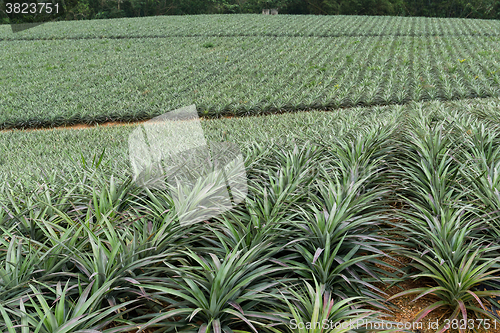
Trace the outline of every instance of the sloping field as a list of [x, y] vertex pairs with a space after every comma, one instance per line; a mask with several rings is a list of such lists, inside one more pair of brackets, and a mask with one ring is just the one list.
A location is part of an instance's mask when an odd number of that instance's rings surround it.
[[[408, 114], [418, 118], [420, 112], [429, 117], [435, 114], [452, 114], [459, 111], [467, 117], [473, 116], [485, 122], [488, 129], [495, 124], [500, 125], [500, 98], [487, 98], [446, 102], [436, 101], [384, 106], [363, 107], [340, 109], [326, 112], [317, 110], [285, 114], [213, 119], [202, 119], [201, 123], [207, 142], [229, 141], [236, 143], [242, 150], [249, 149], [256, 144], [265, 145], [269, 144], [291, 148], [295, 141], [304, 142], [308, 140], [334, 145], [339, 139], [353, 135], [361, 128], [377, 124], [381, 125], [400, 122], [402, 126], [407, 122], [404, 115]], [[93, 158], [102, 156], [102, 166], [107, 165], [105, 169], [106, 176], [131, 173], [128, 142], [130, 134], [141, 124], [129, 123], [122, 126], [97, 126], [86, 129], [52, 129], [29, 131], [12, 130], [0, 132], [0, 174], [4, 181], [23, 183], [26, 188], [31, 188], [44, 181], [44, 176], [52, 172], [70, 174], [81, 169], [84, 159], [88, 164]]]
[[14, 40], [102, 38], [178, 37], [187, 37], [200, 36], [204, 37], [241, 36], [312, 37], [379, 36], [383, 35], [404, 36], [456, 36], [463, 35], [486, 36], [498, 36], [500, 32], [500, 23], [495, 20], [485, 20], [397, 17], [347, 16], [291, 16], [287, 15], [269, 16], [247, 14], [243, 15], [223, 15], [166, 16], [154, 17], [114, 19], [110, 20], [75, 21], [52, 23], [46, 23], [41, 27], [36, 27], [17, 33], [12, 33], [9, 26], [0, 26], [1, 40]]
[[[11, 131], [0, 133], [0, 175], [9, 176], [10, 182], [24, 180], [26, 186], [32, 186], [38, 182], [43, 182], [43, 175], [42, 171], [70, 174], [81, 168], [81, 157], [89, 161], [95, 156], [99, 156], [104, 152], [102, 164], [111, 166], [107, 169], [107, 177], [121, 173], [131, 173], [128, 146], [129, 135], [139, 126], [132, 124], [128, 126], [96, 127], [80, 130], [62, 129], [31, 131]], [[212, 119], [201, 121], [207, 142], [217, 142], [226, 140], [236, 143], [242, 149], [247, 149], [255, 144], [267, 145], [272, 142], [283, 147], [293, 145], [293, 139], [301, 141], [309, 139], [335, 141], [337, 136], [343, 136], [353, 131], [360, 126], [372, 123], [380, 117], [390, 119], [407, 109], [396, 106], [388, 107], [360, 108], [341, 110], [330, 112], [315, 111], [290, 114], [224, 119]]]
[[[414, 18], [366, 17], [262, 17], [258, 15], [236, 15], [229, 18], [215, 16], [177, 17], [97, 21], [93, 24], [84, 21], [47, 24], [15, 34], [9, 32], [7, 27], [0, 29], [0, 57], [5, 60], [0, 66], [0, 129], [13, 128], [48, 127], [81, 123], [102, 123], [108, 121], [131, 121], [148, 119], [173, 109], [195, 103], [200, 115], [211, 117], [223, 115], [246, 115], [301, 110], [398, 103], [426, 100], [499, 96], [499, 35], [497, 21], [453, 20]], [[243, 34], [246, 23], [251, 25], [250, 33]], [[158, 29], [164, 33], [157, 39]], [[326, 31], [318, 35], [311, 31]]]

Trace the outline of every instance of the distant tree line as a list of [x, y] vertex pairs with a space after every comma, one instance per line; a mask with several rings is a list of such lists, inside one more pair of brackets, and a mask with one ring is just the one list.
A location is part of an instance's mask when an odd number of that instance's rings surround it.
[[[246, 13], [260, 13], [263, 8], [278, 8], [280, 14], [307, 14], [330, 15], [384, 15], [469, 18], [500, 19], [500, 0], [64, 0], [70, 4], [61, 19], [70, 20], [149, 16], [164, 15], [213, 14]], [[7, 23], [4, 19], [3, 23]]]

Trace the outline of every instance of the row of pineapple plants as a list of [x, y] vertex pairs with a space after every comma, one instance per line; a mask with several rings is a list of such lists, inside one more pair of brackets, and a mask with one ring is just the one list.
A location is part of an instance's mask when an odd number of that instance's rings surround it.
[[397, 142], [399, 153], [394, 162], [397, 166], [393, 171], [393, 178], [401, 182], [393, 192], [400, 208], [393, 210], [391, 224], [400, 236], [403, 249], [397, 253], [412, 260], [405, 279], [426, 279], [421, 287], [403, 291], [389, 298], [389, 300], [413, 294], [415, 300], [432, 294], [434, 301], [416, 314], [414, 320], [419, 321], [434, 311], [444, 309], [446, 315], [438, 328], [439, 333], [451, 329], [477, 329], [486, 317], [484, 329], [494, 328], [488, 321], [495, 324], [499, 317], [493, 310], [499, 306], [495, 297], [500, 295], [498, 230], [499, 224], [497, 204], [498, 196], [499, 146], [498, 128], [463, 112], [447, 113], [441, 110], [429, 115], [419, 114], [404, 130], [401, 141]]
[[[170, 191], [141, 189], [127, 176], [107, 178], [98, 165], [87, 165], [71, 178], [47, 181], [31, 192], [24, 191], [21, 185], [3, 184], [0, 216], [0, 330], [7, 332], [140, 332], [151, 329], [160, 332], [334, 332], [370, 330], [366, 323], [382, 321], [379, 311], [398, 311], [388, 300], [409, 294], [419, 297], [433, 296], [440, 299], [418, 314], [416, 320], [439, 308], [447, 309], [449, 319], [492, 318], [489, 308], [500, 293], [498, 286], [499, 182], [500, 153], [498, 129], [486, 119], [437, 112], [432, 115], [411, 115], [347, 132], [342, 139], [290, 143], [272, 146], [256, 144], [245, 150], [249, 192], [245, 202], [209, 220], [190, 225], [181, 225]], [[389, 296], [383, 286], [418, 277], [427, 277], [435, 284]], [[389, 273], [387, 260], [399, 256], [410, 258], [412, 270]], [[362, 322], [365, 326], [324, 326], [328, 323]], [[493, 290], [477, 290], [481, 284], [489, 285]], [[203, 192], [201, 188], [193, 197], [199, 199]]]

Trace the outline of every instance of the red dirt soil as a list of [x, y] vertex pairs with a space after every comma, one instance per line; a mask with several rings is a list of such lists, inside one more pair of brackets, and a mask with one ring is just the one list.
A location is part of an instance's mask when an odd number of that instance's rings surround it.
[[[0, 130], [0, 132], [23, 131], [36, 131], [59, 130], [74, 130], [89, 129], [99, 127], [104, 127], [127, 126], [132, 126], [145, 123], [147, 122], [151, 122], [151, 120], [142, 120], [144, 121], [130, 122], [107, 122], [95, 125], [82, 124], [78, 124], [63, 126], [43, 128], [38, 128], [16, 129], [8, 129]], [[220, 118], [229, 119], [234, 118], [234, 116], [226, 116]], [[207, 119], [201, 117], [198, 119], [202, 120], [213, 119], [208, 117]]]

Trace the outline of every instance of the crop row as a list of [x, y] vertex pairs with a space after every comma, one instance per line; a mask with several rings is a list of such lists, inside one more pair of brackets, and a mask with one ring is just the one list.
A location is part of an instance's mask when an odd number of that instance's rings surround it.
[[285, 110], [399, 103], [435, 99], [448, 100], [471, 97], [498, 96], [500, 68], [498, 51], [500, 38], [496, 37], [377, 37], [316, 38], [312, 37], [282, 38], [248, 37], [206, 38], [198, 37], [121, 40], [11, 41], [0, 52], [1, 59], [9, 59], [0, 65], [0, 84], [5, 88], [0, 91], [0, 128], [51, 126], [85, 122], [126, 121], [146, 119], [185, 105], [196, 104], [200, 115], [207, 116], [254, 114]]
[[251, 14], [222, 16], [218, 15], [169, 16], [104, 20], [57, 22], [50, 22], [21, 32], [13, 33], [8, 25], [0, 25], [0, 40], [37, 39], [121, 38], [153, 37], [157, 36], [166, 37], [177, 37], [200, 36], [210, 37], [225, 36], [270, 36], [293, 37], [322, 36], [326, 37], [391, 35], [398, 36], [427, 36], [431, 35], [448, 36], [472, 35], [477, 36], [498, 36], [500, 32], [500, 22], [492, 20], [450, 19], [414, 17], [379, 17], [357, 16], [291, 16], [287, 15], [269, 16]]

